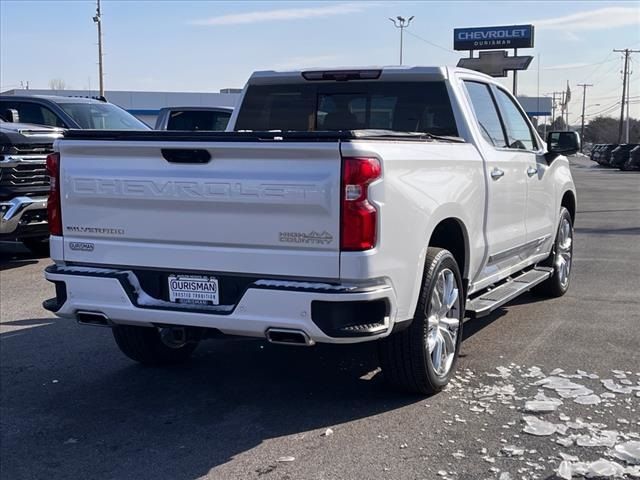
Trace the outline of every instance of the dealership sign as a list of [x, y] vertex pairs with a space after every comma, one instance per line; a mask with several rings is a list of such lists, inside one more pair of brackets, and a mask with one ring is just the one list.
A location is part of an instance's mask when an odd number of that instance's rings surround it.
[[454, 29], [454, 50], [479, 50], [500, 49], [523, 48], [530, 48], [534, 46], [534, 29], [533, 25], [517, 25], [513, 26], [484, 27], [470, 28], [460, 28]]
[[460, 59], [457, 65], [458, 67], [465, 68], [481, 72], [494, 77], [507, 77], [507, 71], [522, 70], [526, 70], [530, 64], [533, 58], [532, 56], [513, 56], [509, 57], [505, 49], [500, 51], [487, 51], [480, 52], [478, 58], [464, 58]]

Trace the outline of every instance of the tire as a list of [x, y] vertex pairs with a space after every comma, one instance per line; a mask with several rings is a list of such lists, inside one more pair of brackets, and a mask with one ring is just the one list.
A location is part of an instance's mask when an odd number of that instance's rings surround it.
[[47, 257], [50, 255], [49, 246], [49, 241], [48, 237], [37, 237], [33, 238], [26, 238], [22, 240], [23, 245], [31, 251], [35, 255], [39, 257]]
[[189, 358], [199, 343], [195, 341], [169, 346], [162, 338], [158, 328], [123, 325], [117, 325], [112, 328], [113, 335], [117, 345], [124, 354], [133, 360], [145, 365], [152, 366], [162, 366], [182, 363], [189, 359]]
[[[380, 341], [379, 346], [379, 356], [384, 378], [387, 384], [394, 389], [428, 395], [442, 390], [446, 385], [454, 373], [462, 336], [464, 312], [464, 290], [458, 265], [450, 252], [443, 249], [430, 247], [427, 252], [421, 289], [415, 314], [411, 326]], [[440, 291], [451, 293], [447, 302], [452, 307], [436, 309]], [[438, 355], [436, 348], [441, 348], [440, 352], [448, 355]], [[452, 282], [451, 287], [447, 286], [448, 282]]]
[[560, 213], [560, 219], [554, 244], [551, 254], [540, 266], [553, 267], [553, 273], [551, 277], [532, 289], [533, 293], [540, 296], [554, 298], [563, 296], [569, 289], [571, 277], [573, 250], [573, 240], [574, 234], [572, 218], [568, 210], [562, 206]]

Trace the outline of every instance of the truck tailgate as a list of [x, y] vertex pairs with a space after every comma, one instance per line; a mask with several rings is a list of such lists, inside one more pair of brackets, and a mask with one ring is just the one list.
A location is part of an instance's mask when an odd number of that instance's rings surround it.
[[[340, 180], [341, 164], [339, 142], [159, 142], [84, 140], [63, 140], [57, 144], [61, 157], [60, 168], [65, 261], [99, 265], [131, 266], [181, 270], [323, 278], [339, 278]], [[192, 163], [190, 159], [205, 156], [211, 154], [207, 163]], [[185, 150], [200, 150], [193, 157]]]

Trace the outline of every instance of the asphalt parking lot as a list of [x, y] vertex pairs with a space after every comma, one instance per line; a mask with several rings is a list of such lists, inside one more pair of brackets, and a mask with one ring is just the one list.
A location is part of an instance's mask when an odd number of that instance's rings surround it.
[[[41, 274], [50, 259], [35, 259], [20, 247], [4, 244], [0, 253], [0, 418], [0, 476], [4, 479], [252, 479], [498, 479], [552, 478], [562, 460], [592, 462], [601, 458], [628, 467], [614, 452], [613, 446], [640, 439], [640, 294], [640, 174], [603, 169], [582, 158], [572, 162], [579, 195], [573, 280], [569, 293], [561, 299], [543, 300], [525, 295], [486, 318], [467, 322], [458, 379], [445, 391], [428, 399], [387, 392], [377, 369], [375, 346], [298, 348], [278, 347], [254, 340], [211, 340], [200, 346], [190, 364], [168, 369], [147, 369], [128, 360], [118, 351], [107, 328], [83, 327], [54, 317], [40, 307], [54, 292]], [[563, 388], [555, 388], [551, 377], [593, 390], [592, 401], [578, 404]], [[545, 414], [523, 410], [536, 395], [543, 404], [555, 403], [555, 410]]]

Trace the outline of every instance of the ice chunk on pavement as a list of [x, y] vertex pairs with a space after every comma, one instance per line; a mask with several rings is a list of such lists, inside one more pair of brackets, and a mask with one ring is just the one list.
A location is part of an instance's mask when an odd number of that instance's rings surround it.
[[502, 472], [499, 477], [499, 480], [512, 480], [513, 478], [510, 473], [506, 472]]
[[524, 455], [524, 448], [511, 445], [502, 447], [501, 452], [507, 456], [520, 456]]
[[624, 443], [616, 445], [612, 453], [614, 457], [623, 460], [627, 463], [631, 465], [635, 465], [640, 464], [640, 441], [629, 441]]
[[601, 381], [604, 387], [612, 392], [617, 393], [622, 393], [624, 394], [631, 393], [633, 389], [630, 387], [617, 384], [614, 380], [610, 379], [603, 379]]
[[295, 457], [291, 456], [283, 456], [278, 458], [278, 462], [291, 462], [295, 461]]
[[586, 478], [611, 478], [622, 477], [624, 474], [624, 469], [622, 466], [615, 462], [603, 459], [600, 459], [587, 465]]
[[523, 430], [526, 433], [537, 436], [547, 436], [552, 434], [556, 432], [556, 425], [552, 423], [545, 421], [533, 416], [524, 416], [523, 420], [526, 424]]
[[553, 369], [550, 373], [551, 376], [554, 376], [564, 372], [564, 370], [560, 368]]
[[540, 393], [535, 396], [534, 400], [527, 401], [525, 404], [525, 411], [532, 412], [551, 412], [556, 410], [559, 406], [563, 404], [562, 400], [559, 399], [546, 397], [543, 393]]
[[586, 405], [596, 405], [602, 402], [599, 396], [594, 394], [590, 394], [592, 395], [577, 396], [579, 397], [574, 398], [574, 402], [579, 404]]
[[560, 464], [556, 472], [558, 477], [564, 480], [571, 480], [572, 478], [572, 467], [571, 462], [565, 460], [560, 463]]
[[587, 435], [579, 435], [576, 439], [577, 445], [584, 447], [613, 447], [617, 440], [619, 434], [615, 431], [602, 431], [598, 433], [593, 433], [591, 436]]
[[572, 382], [566, 378], [551, 376], [538, 381], [533, 384], [535, 386], [542, 386], [543, 388], [555, 390], [562, 398], [573, 398], [579, 396], [588, 395], [593, 393], [593, 391], [580, 384]]
[[564, 438], [558, 438], [556, 441], [556, 443], [563, 446], [563, 447], [567, 447], [572, 446], [574, 442], [573, 437], [568, 437]]

